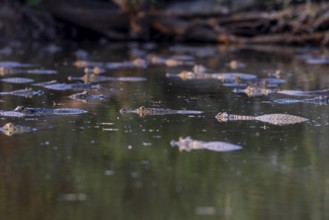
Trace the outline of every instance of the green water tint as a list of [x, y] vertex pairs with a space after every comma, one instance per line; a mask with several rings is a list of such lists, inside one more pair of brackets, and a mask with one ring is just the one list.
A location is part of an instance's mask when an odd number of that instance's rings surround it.
[[[329, 205], [327, 161], [329, 123], [328, 106], [303, 103], [280, 105], [272, 102], [288, 96], [274, 93], [267, 96], [251, 97], [233, 93], [231, 87], [225, 87], [220, 80], [184, 80], [166, 77], [166, 73], [179, 73], [192, 67], [174, 65], [173, 56], [178, 55], [192, 56], [191, 62], [204, 65], [212, 73], [236, 72], [226, 65], [233, 59], [247, 64], [238, 71], [264, 78], [278, 69], [292, 74], [282, 76], [287, 82], [279, 86], [280, 90], [314, 91], [328, 89], [327, 66], [310, 65], [296, 57], [300, 50], [292, 48], [220, 48], [216, 46], [180, 45], [173, 46], [112, 44], [63, 44], [56, 45], [63, 50], [55, 55], [42, 50], [43, 46], [21, 45], [22, 54], [1, 55], [2, 61], [18, 60], [22, 63], [39, 65], [46, 69], [59, 71], [52, 75], [28, 75], [36, 82], [30, 87], [44, 91], [43, 95], [30, 98], [2, 95], [1, 110], [13, 110], [16, 106], [23, 105], [29, 108], [65, 109], [69, 108], [80, 109], [89, 113], [74, 115], [46, 115], [39, 117], [1, 117], [3, 127], [8, 122], [38, 130], [9, 136], [0, 134], [0, 218], [13, 220], [58, 219], [82, 220], [87, 219], [243, 219], [328, 219]], [[84, 67], [79, 68], [74, 65], [74, 53], [82, 48], [94, 62], [107, 63], [128, 61], [132, 51], [138, 49], [145, 52], [143, 56], [152, 53], [166, 58], [167, 64], [149, 64], [148, 68], [124, 68], [101, 72], [102, 76], [113, 77], [143, 77], [148, 81], [138, 82], [113, 81], [87, 85], [95, 88], [90, 93], [104, 95], [104, 99], [85, 103], [68, 97], [77, 93], [75, 87], [84, 88], [83, 83], [76, 84], [68, 81], [68, 76], [81, 77], [85, 72]], [[228, 112], [240, 115], [258, 116], [276, 113], [294, 115], [309, 119], [315, 123], [300, 123], [283, 127], [257, 121], [240, 121], [220, 123], [213, 117], [219, 112]], [[121, 108], [134, 108], [139, 106], [164, 109], [202, 111], [202, 114], [175, 114], [141, 117], [135, 114], [120, 115]], [[181, 137], [189, 137], [201, 144], [199, 150], [181, 151], [169, 144]], [[23, 85], [0, 82], [1, 93], [24, 89]], [[214, 151], [225, 142], [242, 148], [231, 152]], [[57, 80], [59, 91], [40, 86], [56, 84], [53, 80]], [[95, 73], [99, 70], [90, 67]]]

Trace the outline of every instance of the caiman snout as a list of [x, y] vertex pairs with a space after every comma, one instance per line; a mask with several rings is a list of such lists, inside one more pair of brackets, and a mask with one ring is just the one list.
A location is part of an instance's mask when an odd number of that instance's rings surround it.
[[120, 110], [120, 114], [124, 115], [125, 114], [127, 113], [127, 109], [123, 108], [121, 109]]

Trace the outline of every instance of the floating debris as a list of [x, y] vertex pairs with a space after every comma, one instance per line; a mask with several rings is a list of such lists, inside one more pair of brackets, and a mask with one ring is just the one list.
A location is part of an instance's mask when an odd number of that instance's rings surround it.
[[136, 109], [128, 109], [122, 108], [120, 111], [121, 114], [124, 115], [128, 113], [135, 113], [141, 116], [141, 117], [155, 115], [160, 115], [179, 114], [200, 114], [204, 113], [202, 111], [186, 110], [175, 110], [171, 109], [155, 108], [147, 108], [143, 106], [140, 107]]
[[36, 131], [37, 129], [25, 126], [19, 125], [15, 125], [14, 123], [10, 122], [8, 123], [7, 123], [2, 127], [0, 127], [0, 132], [8, 136], [12, 136], [16, 134], [20, 134], [30, 132]]
[[277, 125], [283, 125], [294, 124], [304, 122], [309, 120], [309, 119], [293, 115], [285, 114], [268, 114], [257, 116], [253, 116], [239, 115], [229, 114], [226, 112], [220, 112], [214, 117], [220, 122], [234, 121], [239, 120], [239, 121], [246, 120], [255, 120], [272, 124]]
[[30, 83], [34, 82], [34, 80], [29, 78], [17, 77], [11, 77], [9, 78], [2, 78], [0, 81], [3, 82], [12, 83], [19, 84]]
[[222, 152], [226, 152], [231, 151], [238, 150], [242, 149], [242, 147], [231, 143], [218, 141], [208, 142], [197, 140], [195, 140], [190, 137], [182, 138], [181, 136], [178, 141], [173, 140], [170, 142], [171, 146], [178, 146], [179, 150], [181, 151], [185, 150], [186, 151], [196, 150], [205, 149], [213, 151]]

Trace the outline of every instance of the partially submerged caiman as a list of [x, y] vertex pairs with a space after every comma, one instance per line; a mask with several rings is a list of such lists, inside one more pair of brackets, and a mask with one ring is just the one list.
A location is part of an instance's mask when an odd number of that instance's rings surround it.
[[0, 92], [0, 95], [12, 95], [26, 97], [26, 98], [30, 98], [35, 95], [42, 95], [44, 92], [41, 90], [34, 90], [31, 88], [26, 88], [21, 90], [17, 90], [6, 92]]
[[319, 105], [324, 104], [328, 104], [328, 96], [317, 96], [317, 97], [302, 99], [291, 99], [289, 98], [277, 99], [273, 101], [274, 103], [283, 104], [287, 104], [302, 103], [319, 104]]
[[88, 90], [99, 89], [102, 87], [98, 84], [86, 83], [70, 83], [72, 84], [64, 83], [60, 83], [56, 81], [58, 80], [53, 80], [49, 81], [32, 84], [35, 86], [39, 86], [43, 87], [47, 89], [64, 91], [65, 90]]
[[241, 149], [241, 146], [225, 142], [217, 141], [212, 142], [208, 142], [197, 140], [195, 140], [190, 137], [182, 138], [181, 136], [177, 142], [173, 140], [170, 142], [171, 146], [178, 146], [179, 150], [182, 151], [184, 150], [187, 151], [202, 149], [205, 149], [214, 151], [223, 152], [237, 150]]
[[179, 114], [200, 114], [204, 113], [202, 111], [188, 110], [175, 110], [171, 109], [155, 108], [147, 108], [143, 106], [140, 107], [136, 109], [128, 109], [122, 108], [120, 111], [121, 114], [124, 115], [128, 113], [136, 113], [142, 117], [150, 115], [160, 115]]
[[178, 77], [182, 79], [183, 80], [189, 80], [210, 79], [214, 79], [219, 80], [223, 82], [232, 82], [236, 81], [237, 78], [243, 80], [253, 80], [257, 78], [257, 76], [253, 74], [243, 73], [234, 73], [236, 72], [228, 73], [206, 73], [206, 69], [207, 70], [204, 66], [200, 65], [194, 65], [193, 69], [192, 71], [188, 71], [184, 70], [178, 74], [168, 73], [165, 75], [168, 77]]
[[7, 77], [9, 78], [4, 78], [0, 79], [1, 82], [12, 83], [17, 84], [21, 84], [30, 83], [34, 82], [34, 80], [29, 78], [21, 77]]
[[[35, 116], [54, 115], [75, 115], [85, 113], [88, 111], [75, 108], [28, 108], [24, 106], [18, 106], [11, 112], [14, 112], [19, 114], [23, 114], [23, 116]], [[0, 115], [1, 117], [1, 113]]]
[[57, 74], [58, 72], [57, 70], [53, 70], [39, 69], [31, 69], [27, 70], [25, 69], [7, 68], [1, 67], [0, 70], [0, 75], [3, 76], [11, 75], [22, 74], [31, 74], [42, 75]]
[[15, 134], [20, 134], [28, 132], [36, 131], [37, 129], [25, 126], [20, 125], [16, 125], [11, 122], [8, 122], [10, 123], [6, 123], [3, 127], [0, 127], [0, 132], [1, 132], [8, 136], [11, 136]]
[[106, 97], [105, 96], [101, 94], [97, 95], [95, 94], [91, 94], [87, 91], [83, 91], [85, 92], [73, 94], [68, 97], [75, 100], [85, 101], [92, 100], [102, 100]]
[[272, 124], [277, 125], [283, 125], [294, 124], [304, 122], [309, 120], [309, 119], [293, 115], [285, 114], [268, 114], [257, 116], [251, 116], [241, 115], [229, 114], [226, 112], [219, 112], [215, 117], [219, 122], [223, 122], [241, 120], [255, 120]]
[[136, 76], [129, 77], [131, 76], [123, 77], [116, 77], [102, 76], [98, 74], [84, 74], [84, 76], [80, 77], [69, 76], [68, 79], [68, 80], [72, 81], [73, 80], [78, 80], [82, 81], [86, 84], [93, 83], [98, 83], [115, 81], [130, 82], [146, 81], [148, 79], [144, 77], [134, 77]]
[[223, 82], [234, 82], [237, 78], [245, 80], [250, 80], [255, 79], [258, 77], [256, 75], [244, 73], [207, 73], [199, 72], [187, 71], [183, 71], [178, 74], [167, 73], [166, 76], [169, 77], [178, 77], [182, 79], [183, 80], [191, 80], [208, 79], [213, 80], [211, 79], [219, 80]]
[[306, 91], [302, 90], [281, 90], [274, 88], [269, 88], [267, 84], [265, 83], [256, 83], [254, 84], [249, 85], [244, 89], [234, 89], [233, 92], [236, 93], [244, 93], [248, 95], [249, 97], [260, 96], [265, 96], [271, 94], [281, 94], [293, 96], [311, 96], [328, 95], [329, 93], [329, 89], [317, 90], [310, 90]]
[[[70, 84], [66, 83], [52, 83], [54, 84], [43, 85], [44, 88], [54, 90], [58, 90], [62, 91], [67, 90], [90, 90], [99, 89], [100, 87], [101, 86], [97, 84], [83, 83], [74, 83]], [[41, 85], [39, 84], [38, 84], [39, 86]]]
[[0, 110], [0, 117], [25, 117], [51, 115], [75, 115], [85, 113], [88, 111], [75, 108], [28, 108], [24, 106], [18, 106], [13, 110], [6, 111], [4, 110]]

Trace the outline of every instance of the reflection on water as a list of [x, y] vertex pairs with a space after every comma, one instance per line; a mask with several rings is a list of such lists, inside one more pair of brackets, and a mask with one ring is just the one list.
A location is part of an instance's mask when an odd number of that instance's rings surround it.
[[[227, 87], [219, 80], [182, 80], [176, 77], [166, 77], [166, 73], [178, 73], [191, 70], [191, 64], [201, 64], [210, 73], [230, 73], [235, 60], [244, 65], [236, 66], [240, 72], [254, 75], [258, 78], [276, 77], [287, 81], [277, 85], [277, 91], [287, 90], [300, 91], [324, 91], [329, 88], [328, 66], [302, 59], [309, 52], [312, 56], [315, 50], [292, 48], [248, 47], [242, 48], [192, 45], [120, 44], [58, 44], [56, 53], [46, 50], [44, 44], [27, 44], [6, 42], [2, 47], [11, 49], [11, 53], [0, 54], [0, 60], [6, 68], [16, 68], [21, 71], [14, 76], [26, 78], [27, 74], [35, 83], [18, 84], [0, 81], [1, 93], [23, 90], [27, 85], [35, 90], [41, 90], [42, 94], [34, 96], [1, 95], [1, 111], [12, 115], [2, 115], [2, 126], [9, 122], [20, 128], [30, 128], [32, 132], [19, 132], [13, 136], [0, 135], [0, 219], [7, 219], [170, 219], [199, 219], [205, 216], [219, 219], [329, 219], [329, 200], [327, 162], [329, 119], [327, 105], [313, 105], [303, 102], [282, 105], [274, 101], [289, 97], [279, 93], [270, 93], [264, 96], [250, 97], [244, 94], [234, 93], [235, 85]], [[294, 115], [309, 119], [312, 123], [300, 123], [292, 125], [278, 126], [253, 120], [241, 120], [230, 123], [220, 123], [214, 118], [219, 112], [233, 112], [238, 115], [256, 116], [273, 114]], [[72, 115], [46, 115], [13, 117], [12, 110], [17, 106], [25, 106], [31, 109], [64, 109], [64, 114], [70, 109], [83, 110], [84, 114]], [[202, 111], [202, 114], [161, 114], [142, 117], [136, 114], [121, 115], [119, 110], [145, 105], [152, 109], [174, 109], [185, 111]], [[129, 81], [111, 80], [107, 82], [86, 84], [69, 82], [68, 76], [80, 77], [84, 74], [95, 74], [99, 77], [136, 77], [145, 81]], [[169, 145], [180, 136], [192, 138], [193, 146], [210, 150], [192, 150], [188, 153], [182, 153]], [[233, 142], [240, 150], [228, 152], [216, 152], [219, 146], [233, 146]], [[77, 57], [81, 60], [103, 65], [75, 66]], [[141, 67], [132, 62], [136, 58], [150, 60]], [[94, 100], [85, 102], [71, 97], [88, 97], [95, 94]], [[41, 74], [29, 74], [28, 69], [34, 70]], [[56, 74], [40, 70], [54, 70]], [[313, 97], [300, 97], [301, 101]], [[238, 79], [234, 78], [231, 83], [237, 83]], [[87, 86], [91, 91], [85, 92]]]

